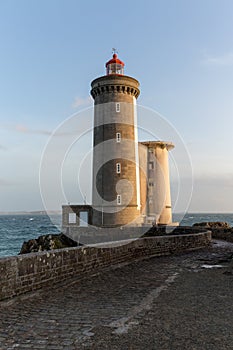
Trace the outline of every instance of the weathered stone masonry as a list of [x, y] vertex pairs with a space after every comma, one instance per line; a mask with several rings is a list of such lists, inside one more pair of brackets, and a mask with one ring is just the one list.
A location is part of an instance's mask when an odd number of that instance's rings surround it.
[[57, 284], [59, 289], [59, 283], [68, 281], [72, 278], [77, 278], [77, 280], [87, 274], [95, 273], [102, 270], [107, 267], [121, 263], [130, 262], [143, 257], [159, 256], [197, 249], [205, 246], [209, 244], [211, 239], [211, 232], [209, 231], [203, 233], [175, 236], [165, 236], [144, 238], [129, 241], [125, 244], [122, 240], [122, 245], [101, 247], [97, 245], [90, 247], [79, 247], [36, 253], [26, 254], [22, 256], [17, 256], [2, 258], [0, 260], [0, 300], [8, 299], [21, 294], [38, 290], [42, 288], [47, 288]]

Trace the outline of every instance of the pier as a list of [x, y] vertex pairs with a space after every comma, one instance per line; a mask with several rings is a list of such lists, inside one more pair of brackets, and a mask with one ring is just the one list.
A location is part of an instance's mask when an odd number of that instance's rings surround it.
[[233, 338], [232, 329], [232, 317], [233, 313], [232, 298], [233, 281], [231, 256], [233, 252], [233, 244], [219, 241], [213, 241], [212, 245], [196, 251], [182, 253], [178, 255], [155, 257], [135, 261], [129, 264], [124, 263], [115, 265], [95, 274], [80, 279], [76, 278], [63, 285], [22, 295], [0, 303], [0, 350], [27, 349], [67, 350], [78, 349], [120, 349], [124, 350], [151, 349], [169, 350], [192, 349], [232, 349]]

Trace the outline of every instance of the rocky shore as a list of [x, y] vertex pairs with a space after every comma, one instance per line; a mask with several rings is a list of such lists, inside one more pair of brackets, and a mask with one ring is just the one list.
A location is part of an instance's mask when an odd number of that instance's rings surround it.
[[191, 234], [198, 233], [207, 231], [205, 227], [201, 227], [183, 226], [175, 226], [177, 227], [169, 226], [157, 226], [157, 225], [152, 227], [142, 236], [145, 237], [161, 236], [166, 235], [172, 235]]
[[[149, 237], [165, 235], [171, 234], [174, 235], [199, 233], [208, 230], [212, 231], [212, 237], [216, 239], [225, 240], [229, 242], [233, 242], [233, 229], [228, 223], [224, 222], [199, 222], [201, 223], [196, 223], [192, 226], [179, 226], [175, 227], [161, 226], [154, 226], [149, 229], [142, 237]], [[78, 244], [78, 243], [62, 233], [58, 234], [49, 234], [40, 236], [36, 239], [32, 239], [23, 243], [22, 247], [19, 254], [23, 254], [35, 252], [51, 250], [64, 248], [71, 247], [75, 247], [83, 244]]]
[[200, 223], [196, 223], [192, 226], [195, 228], [207, 229], [211, 231], [212, 233], [212, 237], [216, 239], [224, 240], [229, 242], [233, 242], [233, 227], [232, 227], [226, 222], [202, 222]]
[[32, 239], [24, 242], [22, 246], [19, 254], [25, 254], [35, 252], [52, 250], [56, 249], [60, 249], [70, 247], [74, 247], [78, 246], [78, 243], [65, 235], [62, 233], [58, 234], [49, 234], [40, 236], [36, 239]]

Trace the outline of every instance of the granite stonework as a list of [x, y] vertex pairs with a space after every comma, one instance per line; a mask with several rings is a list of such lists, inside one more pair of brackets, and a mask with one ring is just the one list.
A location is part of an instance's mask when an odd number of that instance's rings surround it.
[[197, 229], [201, 229], [210, 230], [212, 233], [212, 237], [216, 239], [224, 240], [229, 242], [233, 242], [233, 227], [232, 227], [226, 222], [203, 222], [199, 223], [196, 223], [192, 226]]
[[32, 253], [19, 256], [8, 257], [0, 259], [0, 272], [1, 276], [0, 287], [0, 300], [8, 299], [23, 294], [44, 288], [50, 288], [57, 284], [65, 283], [72, 279], [80, 279], [87, 275], [89, 276], [103, 270], [108, 267], [123, 263], [129, 263], [141, 258], [166, 255], [193, 250], [204, 247], [210, 244], [211, 238], [211, 232], [207, 231], [203, 233], [183, 235], [166, 236], [142, 238], [138, 239], [99, 245], [91, 246], [68, 248], [46, 252]]
[[[139, 81], [132, 77], [124, 75], [124, 63], [114, 53], [112, 58], [106, 64], [106, 75], [94, 79], [91, 83], [91, 95], [94, 101], [93, 145], [92, 180], [92, 193], [91, 206], [85, 210], [88, 214], [87, 225], [104, 228], [121, 227], [127, 225], [134, 227], [156, 224], [176, 226], [172, 221], [172, 214], [169, 172], [168, 151], [175, 146], [170, 142], [158, 141], [150, 141], [138, 142], [137, 99], [140, 93]], [[82, 208], [76, 205], [72, 216], [72, 207], [63, 205], [63, 232], [74, 231], [74, 227], [78, 228], [83, 226], [79, 214]], [[150, 135], [154, 138], [152, 127]], [[83, 214], [86, 218], [87, 213]]]
[[78, 246], [78, 242], [74, 241], [67, 236], [61, 233], [59, 234], [50, 234], [42, 235], [35, 239], [31, 239], [27, 241], [24, 241], [19, 254], [24, 254], [43, 251], [48, 251], [52, 250]]
[[[135, 101], [139, 94], [139, 82], [134, 78], [122, 75], [117, 75], [111, 74], [96, 79], [91, 83], [92, 88], [91, 93], [95, 103], [94, 113], [93, 162], [93, 183], [92, 190], [93, 214], [93, 225], [100, 227], [122, 226], [134, 222], [142, 223], [140, 212], [140, 201], [138, 197], [138, 193], [139, 173], [137, 172], [138, 142], [135, 122], [136, 118]], [[120, 135], [120, 142], [117, 142], [116, 135]], [[117, 103], [119, 110], [115, 107]], [[117, 171], [117, 164], [119, 168]]]

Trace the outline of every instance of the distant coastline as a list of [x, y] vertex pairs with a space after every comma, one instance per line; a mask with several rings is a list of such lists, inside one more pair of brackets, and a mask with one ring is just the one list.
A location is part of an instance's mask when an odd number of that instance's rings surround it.
[[[18, 254], [22, 246], [23, 242], [32, 239], [37, 239], [40, 235], [55, 234], [59, 234], [61, 231], [61, 222], [62, 216], [60, 210], [51, 210], [49, 216], [46, 211], [40, 210], [35, 211], [30, 211], [0, 212], [0, 257], [12, 256]], [[192, 213], [190, 212], [185, 215], [173, 213], [174, 221], [179, 221], [182, 226], [191, 226], [196, 223], [203, 222], [226, 222], [233, 228], [233, 213], [228, 214], [224, 213]]]
[[[0, 211], [0, 215], [61, 215], [63, 211], [59, 210], [51, 210], [47, 211], [43, 210], [40, 210], [36, 211]], [[232, 215], [233, 213], [233, 212], [188, 212], [186, 213], [174, 212], [173, 215], [215, 215]]]
[[62, 213], [62, 211], [60, 210], [52, 210], [48, 211], [14, 211], [10, 212], [6, 211], [7, 212], [0, 211], [0, 215], [49, 215], [61, 215]]

